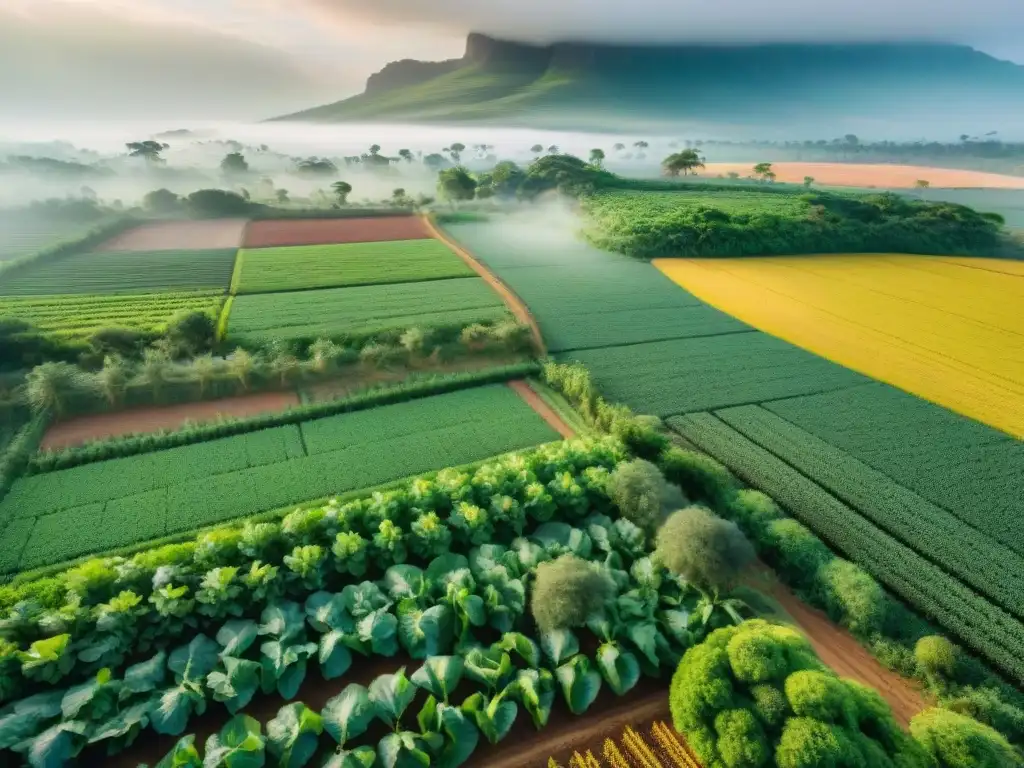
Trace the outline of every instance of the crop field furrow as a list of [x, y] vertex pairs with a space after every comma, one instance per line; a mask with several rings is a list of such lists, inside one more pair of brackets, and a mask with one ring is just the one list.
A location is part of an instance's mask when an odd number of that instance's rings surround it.
[[742, 434], [820, 485], [905, 544], [1020, 618], [1024, 618], [1024, 559], [1011, 549], [968, 525], [952, 514], [896, 483], [887, 476], [758, 406], [745, 406], [715, 412], [717, 416]]
[[1018, 684], [1024, 683], [1024, 624], [900, 542], [840, 501], [785, 462], [746, 438], [712, 414], [704, 413], [670, 418], [670, 426], [686, 438], [728, 466], [747, 482], [770, 495], [841, 553], [860, 565], [922, 614], [933, 618], [947, 630], [1003, 671]]
[[499, 383], [290, 425], [20, 478], [0, 504], [0, 573], [24, 570], [313, 499], [375, 485], [444, 466], [456, 466], [505, 452], [558, 439], [559, 435], [509, 387]]
[[101, 220], [77, 221], [58, 218], [32, 216], [17, 212], [4, 212], [0, 217], [0, 263], [29, 256], [60, 243], [77, 239], [85, 235], [103, 222]]

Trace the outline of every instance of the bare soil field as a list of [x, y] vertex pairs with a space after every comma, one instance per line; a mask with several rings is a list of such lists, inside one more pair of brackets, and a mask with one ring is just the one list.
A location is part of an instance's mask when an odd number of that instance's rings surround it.
[[51, 426], [44, 437], [41, 446], [42, 450], [55, 450], [81, 444], [89, 441], [123, 435], [179, 429], [187, 422], [205, 422], [215, 420], [219, 417], [246, 417], [268, 412], [280, 411], [299, 404], [299, 398], [294, 391], [256, 394], [210, 401], [134, 409], [119, 412], [79, 417]]
[[251, 222], [245, 230], [244, 247], [249, 248], [276, 247], [390, 241], [430, 238], [430, 234], [419, 217], [412, 216], [389, 216], [372, 218], [285, 220], [268, 220]]
[[558, 432], [563, 438], [568, 439], [575, 437], [575, 432], [562, 419], [523, 379], [508, 382], [509, 387], [516, 391], [528, 405], [544, 419], [546, 423]]
[[173, 250], [204, 250], [238, 248], [241, 244], [246, 225], [246, 219], [218, 219], [197, 221], [174, 221], [144, 224], [129, 230], [95, 247], [94, 252]]
[[[807, 175], [814, 178], [816, 184], [826, 185], [889, 188], [913, 188], [918, 180], [927, 180], [932, 188], [969, 188], [1024, 189], [1024, 177], [965, 170], [903, 165], [839, 163], [780, 162], [771, 164], [779, 182], [802, 183]], [[708, 163], [700, 176], [713, 177], [735, 172], [744, 178], [752, 175], [753, 163]]]

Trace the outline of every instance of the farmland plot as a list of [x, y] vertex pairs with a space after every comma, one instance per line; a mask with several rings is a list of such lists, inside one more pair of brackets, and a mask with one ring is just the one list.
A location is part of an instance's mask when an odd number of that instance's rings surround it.
[[414, 283], [314, 290], [291, 293], [242, 295], [234, 299], [228, 325], [228, 338], [257, 342], [276, 340], [313, 340], [322, 336], [335, 338], [364, 337], [416, 327], [426, 329], [434, 327], [457, 328], [474, 323], [502, 320], [509, 315], [500, 299], [481, 278], [460, 278]]
[[23, 570], [312, 499], [374, 485], [446, 466], [456, 466], [519, 448], [559, 439], [559, 435], [508, 386], [492, 385], [200, 443], [18, 479], [0, 506], [0, 524], [7, 523], [0, 537], [0, 573]]
[[84, 222], [22, 215], [5, 214], [0, 216], [0, 263], [28, 256], [67, 240], [73, 240], [83, 236], [96, 227], [101, 222], [95, 221]]
[[428, 233], [419, 217], [401, 215], [366, 218], [291, 220], [270, 220], [250, 222], [245, 232], [244, 248], [252, 248], [405, 240], [429, 237]]
[[31, 264], [5, 277], [0, 288], [0, 296], [137, 293], [191, 289], [226, 290], [231, 277], [236, 251], [232, 249], [221, 250], [161, 251], [116, 251], [100, 253], [80, 253]]
[[303, 289], [410, 282], [474, 276], [474, 272], [441, 242], [430, 239], [355, 244], [246, 249], [239, 253], [240, 267], [236, 269], [236, 284], [232, 284], [232, 292], [239, 294], [298, 290]]
[[214, 219], [147, 223], [131, 229], [99, 245], [95, 250], [99, 252], [121, 251], [238, 249], [241, 245], [246, 223], [246, 219]]

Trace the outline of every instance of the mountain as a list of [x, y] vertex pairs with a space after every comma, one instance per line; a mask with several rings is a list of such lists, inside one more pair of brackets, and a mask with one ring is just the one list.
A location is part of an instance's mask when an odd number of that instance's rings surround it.
[[1024, 101], [1024, 67], [996, 59], [966, 46], [927, 43], [707, 45], [617, 45], [569, 42], [541, 46], [502, 40], [472, 32], [462, 58], [438, 62], [406, 60], [391, 63], [368, 79], [364, 94], [276, 119], [324, 122], [472, 122], [528, 125], [534, 127], [611, 128], [624, 122], [676, 123], [680, 120], [754, 126], [831, 121], [881, 122], [899, 118], [923, 125], [954, 119], [961, 130], [1004, 129], [1013, 121], [1024, 129], [1024, 121], [1008, 107]]

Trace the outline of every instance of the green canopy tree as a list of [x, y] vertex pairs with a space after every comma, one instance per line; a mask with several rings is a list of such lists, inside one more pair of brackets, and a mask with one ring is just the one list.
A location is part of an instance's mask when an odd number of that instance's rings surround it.
[[459, 201], [472, 200], [478, 183], [463, 166], [456, 166], [441, 171], [438, 176], [438, 193], [440, 197], [447, 200], [453, 205]]
[[694, 149], [685, 149], [681, 151], [671, 154], [662, 161], [662, 166], [665, 173], [671, 176], [686, 175], [694, 171], [698, 168], [704, 168], [705, 166], [702, 159]]
[[338, 181], [330, 185], [340, 205], [347, 205], [348, 201], [348, 196], [353, 190], [352, 185], [344, 181]]
[[126, 144], [129, 156], [134, 157], [143, 157], [147, 162], [155, 165], [164, 163], [165, 161], [160, 154], [165, 150], [169, 148], [168, 144], [150, 140], [138, 142], [130, 142]]
[[606, 157], [605, 152], [599, 148], [590, 149], [590, 163], [597, 167], [601, 167]]

